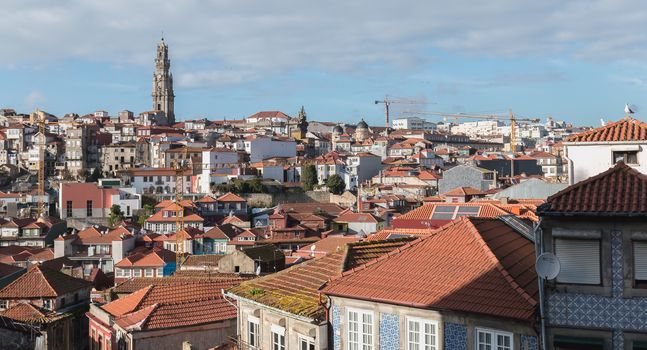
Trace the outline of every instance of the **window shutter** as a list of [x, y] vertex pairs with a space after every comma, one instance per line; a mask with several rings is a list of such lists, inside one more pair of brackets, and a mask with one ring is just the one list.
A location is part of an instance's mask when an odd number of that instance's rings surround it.
[[636, 241], [633, 243], [634, 271], [634, 276], [635, 280], [647, 280], [647, 241]]
[[560, 261], [561, 269], [556, 282], [564, 283], [587, 284], [600, 284], [600, 241], [596, 240], [587, 240], [565, 239], [555, 238], [555, 252]]

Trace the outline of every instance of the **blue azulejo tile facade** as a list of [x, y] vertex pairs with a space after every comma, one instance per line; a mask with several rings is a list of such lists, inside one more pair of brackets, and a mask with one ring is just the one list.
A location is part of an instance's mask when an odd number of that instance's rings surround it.
[[537, 337], [533, 336], [521, 335], [520, 338], [520, 349], [523, 350], [538, 350], [538, 341]]
[[444, 325], [444, 350], [467, 350], [467, 337], [468, 331], [465, 325], [453, 323], [445, 322]]
[[383, 313], [380, 316], [380, 322], [379, 326], [380, 336], [380, 350], [396, 350], [400, 349], [400, 318], [398, 315]]
[[338, 306], [333, 305], [331, 309], [331, 320], [333, 331], [333, 350], [341, 350], [341, 318], [342, 308]]
[[611, 232], [612, 297], [591, 294], [569, 293], [557, 293], [546, 295], [546, 315], [549, 326], [581, 327], [585, 328], [608, 329], [613, 330], [613, 349], [624, 349], [624, 340], [623, 335], [624, 331], [636, 331], [643, 332], [647, 331], [647, 298], [624, 298], [624, 264], [622, 231]]

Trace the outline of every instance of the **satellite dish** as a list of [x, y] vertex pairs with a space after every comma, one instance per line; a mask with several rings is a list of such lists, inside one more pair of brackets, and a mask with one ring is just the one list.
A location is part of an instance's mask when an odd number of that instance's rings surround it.
[[545, 252], [540, 255], [537, 259], [536, 264], [536, 270], [539, 277], [543, 279], [548, 279], [550, 280], [556, 278], [560, 271], [561, 267], [560, 262], [557, 256], [549, 252]]

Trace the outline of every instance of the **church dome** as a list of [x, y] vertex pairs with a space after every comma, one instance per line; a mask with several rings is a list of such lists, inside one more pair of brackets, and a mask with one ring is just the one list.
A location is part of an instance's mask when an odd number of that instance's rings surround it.
[[336, 125], [333, 129], [333, 133], [336, 133], [341, 134], [345, 131], [343, 129], [340, 125]]
[[357, 125], [357, 128], [360, 129], [360, 128], [363, 129], [367, 129], [368, 127], [367, 123], [362, 119]]

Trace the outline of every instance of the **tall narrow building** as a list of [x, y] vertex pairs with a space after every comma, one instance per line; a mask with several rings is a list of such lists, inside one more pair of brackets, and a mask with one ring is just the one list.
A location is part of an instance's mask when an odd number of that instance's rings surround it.
[[153, 106], [153, 110], [165, 112], [168, 124], [172, 126], [175, 122], [174, 107], [173, 77], [170, 71], [170, 61], [168, 57], [168, 47], [163, 38], [162, 38], [157, 47], [157, 53], [155, 63], [155, 70], [153, 78], [153, 89], [152, 94]]

